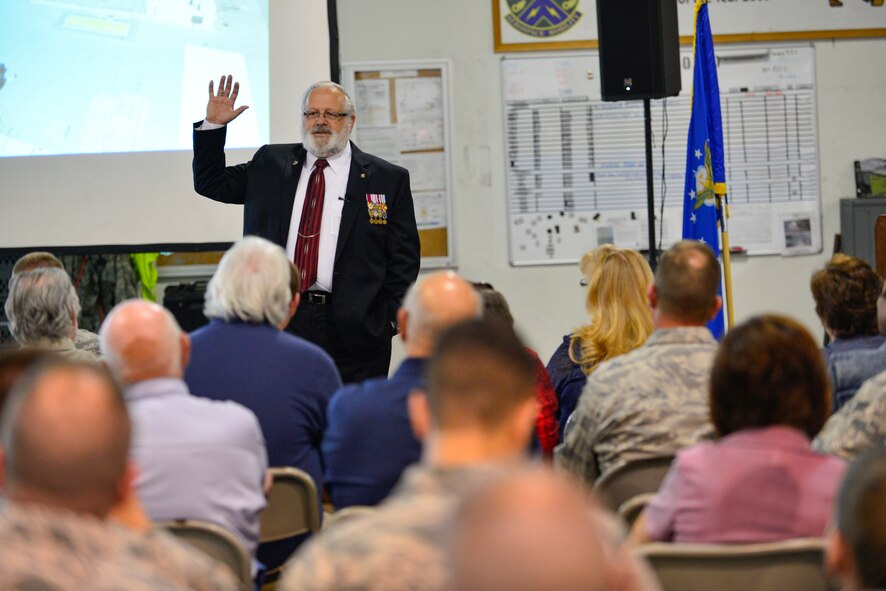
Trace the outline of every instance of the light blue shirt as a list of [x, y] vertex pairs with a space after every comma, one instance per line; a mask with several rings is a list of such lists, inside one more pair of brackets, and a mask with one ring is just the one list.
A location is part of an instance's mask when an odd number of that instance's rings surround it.
[[228, 401], [222, 402], [192, 396], [183, 380], [172, 378], [159, 378], [138, 383], [126, 388], [124, 393], [133, 424], [132, 456], [138, 468], [136, 485], [140, 499], [151, 519], [156, 521], [188, 518], [208, 521], [224, 527], [237, 535], [254, 559], [259, 537], [259, 514], [266, 504], [263, 488], [267, 459], [262, 433], [255, 415], [240, 404]]

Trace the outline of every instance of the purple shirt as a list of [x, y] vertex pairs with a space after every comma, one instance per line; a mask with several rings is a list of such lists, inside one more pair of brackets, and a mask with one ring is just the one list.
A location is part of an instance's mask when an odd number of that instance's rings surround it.
[[755, 543], [803, 537], [821, 537], [831, 516], [834, 498], [846, 467], [843, 460], [811, 451], [809, 439], [800, 430], [784, 426], [740, 430], [715, 442], [702, 443], [680, 451], [659, 491], [646, 507], [647, 534], [654, 540], [688, 543]]

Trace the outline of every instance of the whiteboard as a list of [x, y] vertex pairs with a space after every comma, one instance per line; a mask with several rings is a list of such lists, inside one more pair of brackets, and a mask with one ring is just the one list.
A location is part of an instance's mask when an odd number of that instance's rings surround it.
[[[606, 241], [636, 249], [648, 249], [644, 124], [642, 101], [604, 102], [600, 99], [598, 54], [592, 51], [585, 54], [503, 59], [502, 64], [510, 259], [514, 266], [576, 262], [584, 252]], [[732, 47], [717, 50], [727, 178], [730, 204], [730, 240], [733, 247], [744, 247], [749, 254], [801, 254], [821, 251], [820, 193], [813, 47], [808, 46]], [[656, 219], [664, 198], [664, 215], [654, 223], [664, 249], [681, 237], [687, 133], [691, 109], [692, 65], [691, 47], [681, 51], [683, 94], [652, 103]], [[668, 130], [662, 158], [665, 110]]]
[[455, 266], [452, 198], [450, 109], [449, 82], [450, 60], [445, 60], [398, 61], [344, 64], [344, 85], [354, 99], [357, 115], [353, 136], [355, 142], [362, 150], [408, 169], [421, 247], [421, 265], [423, 269]]

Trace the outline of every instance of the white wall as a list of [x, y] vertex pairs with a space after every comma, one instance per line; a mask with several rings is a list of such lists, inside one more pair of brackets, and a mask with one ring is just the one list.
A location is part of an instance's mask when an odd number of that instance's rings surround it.
[[[493, 52], [492, 18], [489, 0], [452, 0], [443, 3], [426, 0], [337, 0], [342, 62], [434, 58], [452, 58], [454, 209], [458, 271], [467, 278], [491, 282], [506, 295], [519, 326], [530, 345], [546, 360], [565, 334], [584, 321], [583, 297], [577, 266], [513, 268], [509, 265], [507, 250], [506, 198], [499, 56]], [[854, 195], [853, 159], [886, 155], [886, 84], [880, 75], [886, 53], [886, 39], [816, 42], [816, 55], [824, 252], [820, 255], [785, 258], [777, 256], [755, 257], [733, 261], [734, 293], [736, 321], [767, 310], [788, 314], [804, 322], [817, 338], [821, 334], [808, 286], [811, 273], [828, 259], [835, 233], [839, 232], [839, 198]], [[395, 348], [395, 359], [403, 353]]]

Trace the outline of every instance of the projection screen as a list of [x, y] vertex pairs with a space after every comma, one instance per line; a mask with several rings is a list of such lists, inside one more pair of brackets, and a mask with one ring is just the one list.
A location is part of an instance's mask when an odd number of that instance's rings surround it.
[[0, 5], [0, 249], [86, 247], [123, 250], [189, 248], [233, 241], [242, 235], [242, 207], [215, 203], [194, 193], [191, 174], [191, 128], [205, 113], [208, 82], [230, 72], [241, 82], [240, 103], [251, 107], [228, 127], [228, 164], [246, 162], [262, 143], [300, 141], [300, 95], [310, 83], [331, 78], [329, 11], [334, 14], [333, 0], [4, 0]]

